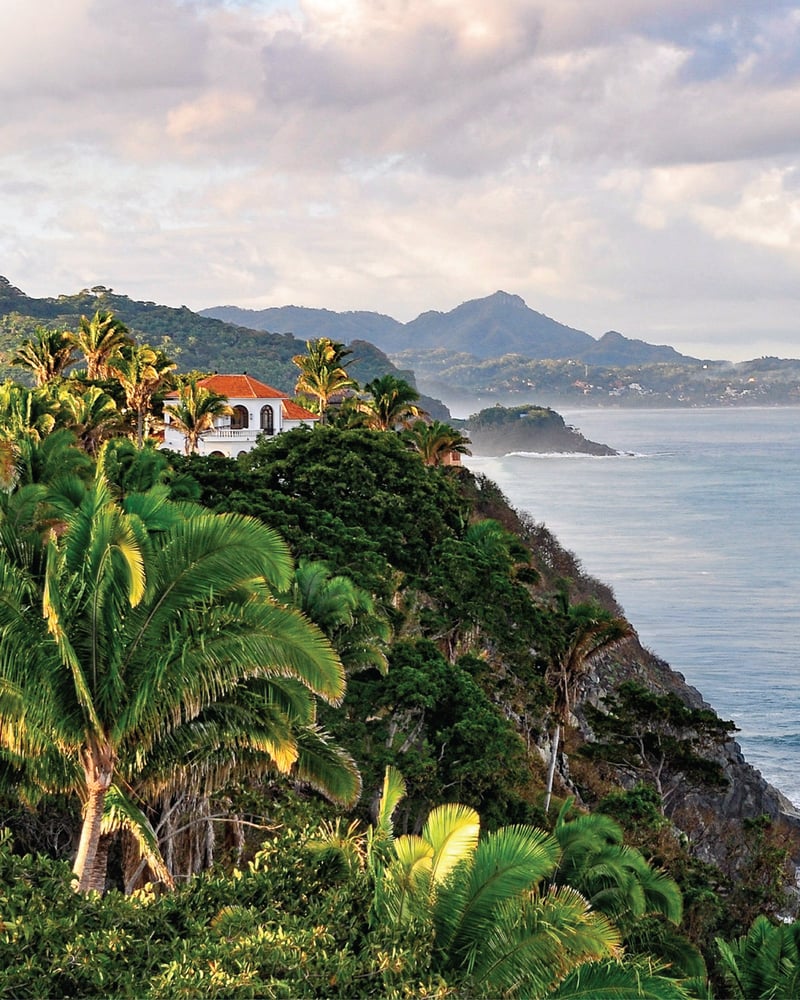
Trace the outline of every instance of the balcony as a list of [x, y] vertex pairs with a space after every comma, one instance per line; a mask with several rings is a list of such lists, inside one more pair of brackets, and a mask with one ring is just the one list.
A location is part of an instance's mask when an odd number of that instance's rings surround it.
[[207, 442], [236, 440], [234, 441], [255, 441], [261, 432], [258, 428], [235, 429], [227, 428], [214, 428], [202, 434], [202, 439]]

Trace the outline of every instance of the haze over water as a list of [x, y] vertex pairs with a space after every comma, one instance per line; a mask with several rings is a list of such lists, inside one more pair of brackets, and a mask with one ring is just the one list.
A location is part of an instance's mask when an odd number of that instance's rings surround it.
[[736, 736], [747, 758], [773, 784], [800, 807], [800, 446], [800, 409], [562, 410], [565, 420], [590, 438], [629, 454], [612, 458], [515, 454], [501, 458], [467, 457], [469, 467], [496, 480], [514, 506], [546, 524], [565, 547], [576, 553], [586, 571], [611, 586], [644, 644], [686, 677], [722, 717], [733, 719], [741, 731]]

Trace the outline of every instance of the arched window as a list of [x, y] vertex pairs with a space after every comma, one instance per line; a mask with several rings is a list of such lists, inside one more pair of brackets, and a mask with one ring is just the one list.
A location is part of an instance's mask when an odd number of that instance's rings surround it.
[[209, 453], [210, 457], [226, 457], [224, 453], [224, 452], [217, 450]]
[[249, 428], [249, 414], [247, 408], [242, 405], [233, 406], [233, 412], [231, 416], [231, 423], [230, 425], [232, 430], [245, 429]]
[[274, 412], [272, 406], [268, 405], [264, 405], [261, 410], [260, 417], [261, 431], [267, 435], [272, 435], [275, 433], [274, 424]]

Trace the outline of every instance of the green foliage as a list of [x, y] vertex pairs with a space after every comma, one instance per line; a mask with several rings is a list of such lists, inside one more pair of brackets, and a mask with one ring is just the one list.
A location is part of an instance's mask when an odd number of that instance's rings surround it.
[[348, 363], [343, 360], [354, 353], [343, 344], [327, 338], [306, 341], [306, 354], [293, 356], [292, 361], [300, 371], [295, 385], [295, 391], [305, 398], [311, 397], [310, 404], [312, 411], [318, 413], [322, 423], [326, 423], [326, 414], [332, 398], [347, 391], [358, 388], [358, 384], [347, 372]]
[[373, 430], [389, 431], [407, 428], [423, 413], [416, 404], [420, 397], [416, 389], [406, 381], [391, 374], [386, 374], [366, 384], [363, 389], [368, 395], [359, 408], [366, 418], [366, 426]]
[[478, 646], [481, 638], [492, 640], [504, 653], [519, 654], [541, 645], [545, 617], [527, 589], [514, 578], [519, 564], [526, 565], [531, 557], [515, 538], [495, 521], [488, 519], [471, 524], [462, 537], [445, 538], [435, 549], [430, 571], [422, 585], [435, 603], [422, 611], [420, 621], [429, 634], [441, 642], [449, 659], [453, 660], [473, 646]]
[[794, 866], [791, 859], [796, 855], [796, 842], [776, 821], [765, 815], [744, 819], [741, 832], [731, 842], [726, 866], [731, 874], [727, 897], [729, 911], [737, 916], [736, 928], [746, 927], [760, 914], [776, 919], [792, 905], [790, 897], [794, 880]]
[[603, 699], [604, 710], [586, 706], [585, 711], [597, 739], [583, 748], [582, 752], [591, 758], [604, 760], [639, 779], [652, 783], [664, 803], [688, 781], [698, 785], [721, 786], [726, 782], [721, 766], [712, 756], [714, 750], [727, 740], [736, 727], [730, 722], [722, 720], [713, 710], [691, 708], [672, 693], [658, 694], [633, 681], [626, 681]]
[[[334, 573], [343, 573], [372, 593], [385, 593], [396, 569], [406, 574], [424, 574], [430, 565], [432, 550], [441, 539], [461, 530], [466, 513], [454, 483], [445, 475], [425, 468], [396, 435], [364, 430], [344, 430], [328, 427], [313, 430], [295, 430], [263, 441], [226, 474], [240, 485], [235, 497], [226, 498], [221, 490], [208, 496], [201, 464], [175, 466], [193, 473], [204, 488], [204, 501], [219, 509], [248, 509], [281, 531], [296, 555], [326, 561]], [[380, 570], [375, 555], [385, 560]]]
[[718, 938], [717, 942], [724, 979], [732, 1000], [789, 1000], [800, 995], [800, 923], [774, 925], [762, 914], [756, 918], [747, 934], [733, 942], [728, 942]]
[[521, 424], [534, 430], [558, 428], [563, 430], [564, 420], [557, 412], [547, 407], [527, 406], [520, 406], [508, 408], [498, 405], [483, 410], [469, 417], [470, 428], [474, 430], [492, 430], [512, 427], [517, 428]]
[[235, 873], [234, 880], [214, 875], [200, 876], [168, 896], [144, 892], [133, 895], [77, 896], [70, 890], [71, 874], [67, 864], [13, 855], [7, 840], [0, 844], [0, 995], [23, 998], [82, 997], [170, 998], [177, 997], [265, 997], [308, 998], [370, 996], [396, 998], [406, 995], [404, 984], [424, 984], [424, 995], [433, 996], [447, 988], [442, 979], [429, 971], [429, 945], [424, 937], [368, 925], [369, 885], [357, 871], [349, 880], [331, 882], [304, 848], [304, 837], [288, 829], [276, 840], [267, 844], [246, 869]]
[[409, 790], [401, 811], [400, 828], [411, 829], [444, 794], [484, 810], [486, 823], [494, 827], [511, 818], [528, 819], [530, 814], [519, 793], [528, 781], [524, 744], [513, 727], [470, 674], [470, 663], [449, 665], [430, 641], [396, 641], [389, 653], [389, 670], [384, 678], [371, 671], [350, 677], [342, 713], [323, 712], [323, 716], [334, 737], [358, 758], [366, 789], [378, 789], [386, 763], [402, 770]]
[[390, 637], [389, 623], [367, 591], [357, 586], [346, 576], [333, 576], [325, 563], [301, 559], [295, 569], [294, 580], [290, 589], [279, 596], [296, 606], [321, 628], [331, 641], [348, 673], [374, 668], [384, 674], [387, 668], [386, 646]]

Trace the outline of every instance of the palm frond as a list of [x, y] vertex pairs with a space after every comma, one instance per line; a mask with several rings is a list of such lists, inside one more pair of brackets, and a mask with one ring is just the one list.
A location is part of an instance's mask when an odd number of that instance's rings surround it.
[[457, 868], [452, 878], [441, 885], [438, 892], [435, 919], [437, 926], [437, 943], [446, 949], [457, 939], [463, 949], [471, 947], [488, 933], [492, 925], [497, 907], [507, 900], [519, 896], [552, 874], [561, 853], [557, 842], [549, 833], [532, 827], [515, 826], [504, 828], [489, 834], [479, 842], [472, 865]]
[[433, 849], [431, 876], [434, 883], [442, 882], [458, 863], [471, 858], [478, 844], [480, 832], [480, 817], [477, 811], [468, 806], [460, 804], [443, 804], [431, 810], [422, 830], [422, 837]]
[[298, 755], [295, 770], [295, 776], [338, 804], [349, 808], [355, 804], [360, 796], [362, 787], [360, 774], [356, 763], [348, 753], [335, 745], [327, 734], [316, 726], [305, 726], [298, 729], [297, 736]]
[[661, 974], [661, 968], [643, 959], [634, 960], [626, 959], [584, 963], [575, 968], [547, 995], [548, 1000], [691, 1000], [696, 995], [680, 982]]
[[401, 773], [389, 764], [385, 769], [381, 795], [378, 806], [376, 822], [376, 828], [384, 839], [392, 840], [392, 816], [400, 801], [405, 797], [407, 790], [405, 781]]
[[156, 834], [144, 813], [128, 798], [116, 784], [112, 784], [107, 791], [101, 828], [103, 833], [113, 833], [124, 829], [131, 835], [141, 855], [157, 880], [162, 882], [169, 888], [174, 888], [174, 882], [161, 854]]
[[498, 907], [485, 940], [466, 951], [466, 962], [472, 964], [472, 979], [484, 989], [488, 988], [496, 992], [543, 996], [571, 970], [585, 962], [616, 956], [620, 943], [620, 933], [603, 915], [593, 912], [584, 898], [572, 887], [559, 887], [541, 896], [537, 893], [528, 893], [519, 900], [508, 900]]

